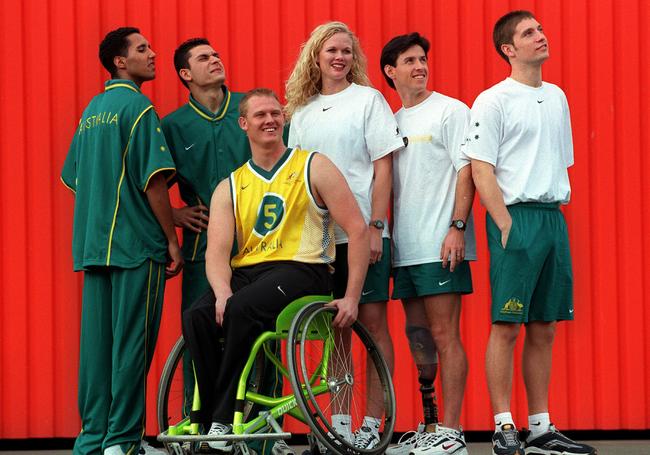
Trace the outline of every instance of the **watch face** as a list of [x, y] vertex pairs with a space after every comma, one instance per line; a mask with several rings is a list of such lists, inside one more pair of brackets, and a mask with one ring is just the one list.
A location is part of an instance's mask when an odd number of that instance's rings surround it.
[[460, 220], [455, 220], [452, 225], [456, 228], [460, 230], [466, 229], [465, 228], [466, 225], [464, 221]]

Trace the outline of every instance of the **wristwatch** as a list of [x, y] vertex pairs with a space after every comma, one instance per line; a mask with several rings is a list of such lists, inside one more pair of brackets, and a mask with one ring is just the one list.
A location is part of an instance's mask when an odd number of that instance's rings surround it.
[[379, 230], [383, 230], [384, 228], [384, 224], [382, 220], [376, 219], [378, 220], [373, 220], [369, 222], [369, 226], [373, 227]]
[[459, 220], [452, 220], [450, 227], [453, 227], [459, 230], [464, 231], [466, 228], [466, 224], [463, 220], [457, 219]]

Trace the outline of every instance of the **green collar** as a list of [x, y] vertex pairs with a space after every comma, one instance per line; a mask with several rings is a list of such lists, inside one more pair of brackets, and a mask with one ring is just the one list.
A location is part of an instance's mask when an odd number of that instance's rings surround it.
[[135, 82], [129, 80], [119, 79], [112, 79], [105, 82], [105, 91], [108, 91], [112, 89], [119, 88], [126, 88], [134, 91], [137, 93], [141, 93], [140, 89]]
[[268, 171], [258, 166], [254, 163], [252, 157], [249, 161], [249, 164], [253, 171], [260, 175], [262, 177], [267, 180], [271, 180], [277, 172], [284, 164], [290, 156], [293, 149], [291, 148], [287, 148], [284, 153], [272, 169]]
[[221, 87], [224, 92], [224, 97], [221, 105], [219, 109], [216, 114], [212, 112], [196, 100], [191, 94], [188, 102], [189, 106], [200, 116], [206, 120], [215, 122], [221, 120], [225, 115], [228, 109], [230, 102], [231, 96], [230, 92], [225, 85]]

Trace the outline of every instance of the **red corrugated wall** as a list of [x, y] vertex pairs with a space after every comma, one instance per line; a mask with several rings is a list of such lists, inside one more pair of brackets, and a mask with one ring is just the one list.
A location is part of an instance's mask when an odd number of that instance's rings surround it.
[[[508, 68], [494, 53], [490, 38], [493, 22], [510, 8], [535, 10], [549, 37], [552, 57], [544, 67], [544, 78], [565, 88], [572, 111], [576, 165], [570, 170], [574, 198], [566, 210], [575, 264], [576, 322], [560, 326], [556, 342], [551, 397], [552, 420], [563, 429], [650, 429], [650, 310], [645, 309], [650, 289], [650, 180], [650, 147], [650, 54], [645, 30], [650, 22], [650, 2], [643, 0], [537, 0], [333, 0], [309, 1], [291, 0], [171, 1], [2, 0], [0, 11], [0, 212], [3, 218], [0, 227], [0, 438], [72, 437], [80, 430], [76, 401], [81, 275], [72, 273], [70, 247], [73, 196], [59, 183], [59, 172], [81, 111], [107, 77], [97, 59], [97, 45], [107, 30], [124, 25], [138, 25], [157, 53], [158, 78], [144, 87], [162, 116], [186, 101], [187, 94], [173, 72], [172, 53], [177, 44], [190, 36], [207, 36], [224, 58], [231, 88], [239, 91], [262, 85], [281, 91], [301, 44], [314, 26], [331, 18], [346, 21], [357, 33], [368, 57], [371, 79], [396, 109], [399, 100], [383, 81], [377, 65], [380, 48], [392, 35], [418, 30], [431, 39], [431, 87], [471, 104], [479, 92], [506, 76]], [[484, 209], [475, 203], [480, 260], [473, 266], [476, 293], [463, 301], [462, 334], [471, 364], [462, 421], [466, 430], [489, 430], [492, 421], [484, 375], [484, 351], [489, 329], [487, 255], [483, 222]], [[390, 314], [397, 355], [395, 382], [398, 402], [398, 431], [409, 429], [419, 420], [419, 398], [403, 332], [401, 306], [394, 302]], [[179, 333], [179, 279], [168, 284], [163, 325], [149, 382], [148, 433], [155, 433], [154, 410], [157, 379], [170, 346]], [[518, 364], [512, 409], [519, 423], [526, 417], [526, 403]]]

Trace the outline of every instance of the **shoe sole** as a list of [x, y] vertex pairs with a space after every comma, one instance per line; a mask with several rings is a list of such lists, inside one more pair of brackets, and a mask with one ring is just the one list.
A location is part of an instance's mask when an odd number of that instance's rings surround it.
[[[459, 451], [451, 452], [445, 452], [448, 453], [451, 455], [468, 455], [468, 453], [467, 448], [463, 448]], [[408, 455], [426, 455], [427, 453], [426, 451], [420, 452], [415, 452], [411, 451]]]
[[[518, 451], [514, 454], [517, 455], [526, 455], [526, 452], [522, 449], [518, 449]], [[492, 455], [499, 455], [501, 454], [496, 454], [493, 450], [492, 452]]]
[[527, 455], [597, 455], [597, 451], [593, 451], [589, 453], [581, 452], [582, 453], [563, 451], [562, 452], [555, 450], [548, 450], [536, 448], [526, 448], [524, 453]]

